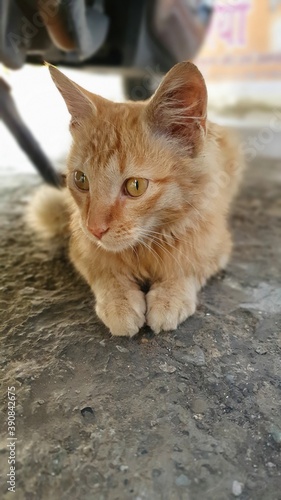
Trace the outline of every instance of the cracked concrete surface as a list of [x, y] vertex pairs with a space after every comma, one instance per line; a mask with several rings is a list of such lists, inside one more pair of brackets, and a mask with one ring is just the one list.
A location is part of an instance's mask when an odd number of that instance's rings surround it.
[[16, 390], [16, 499], [37, 500], [118, 500], [226, 500], [237, 497], [243, 500], [281, 500], [281, 409], [280, 404], [281, 370], [280, 354], [281, 342], [281, 207], [280, 199], [281, 175], [280, 161], [259, 159], [248, 170], [241, 193], [235, 204], [231, 221], [235, 242], [233, 258], [226, 272], [211, 280], [201, 294], [199, 307], [195, 315], [173, 332], [154, 337], [147, 328], [134, 339], [112, 338], [93, 313], [93, 298], [86, 285], [69, 264], [64, 249], [49, 249], [37, 243], [24, 226], [22, 216], [28, 197], [39, 183], [37, 175], [1, 173], [1, 238], [0, 245], [1, 291], [1, 428], [2, 436], [0, 452], [1, 499], [8, 500], [6, 477], [8, 471], [7, 424], [7, 387], [13, 385]]

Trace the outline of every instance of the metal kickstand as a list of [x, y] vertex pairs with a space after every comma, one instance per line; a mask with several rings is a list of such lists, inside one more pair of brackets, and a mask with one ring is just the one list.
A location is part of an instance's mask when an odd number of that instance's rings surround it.
[[20, 117], [13, 99], [11, 95], [11, 90], [8, 84], [0, 77], [0, 117], [3, 121], [21, 147], [30, 159], [46, 182], [51, 185], [57, 187], [63, 187], [63, 176], [56, 171], [27, 126]]

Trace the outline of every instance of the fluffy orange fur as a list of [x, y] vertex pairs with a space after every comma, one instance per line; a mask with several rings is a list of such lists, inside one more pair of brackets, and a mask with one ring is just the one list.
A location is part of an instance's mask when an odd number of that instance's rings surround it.
[[[65, 231], [65, 220], [58, 228], [58, 219], [48, 218], [48, 214], [59, 213], [70, 214], [70, 260], [89, 284], [96, 297], [96, 313], [114, 335], [134, 336], [146, 322], [154, 332], [176, 329], [179, 324], [195, 312], [197, 294], [208, 278], [226, 266], [231, 250], [231, 239], [227, 224], [227, 214], [241, 176], [243, 162], [239, 156], [237, 146], [223, 128], [209, 122], [206, 117], [207, 95], [204, 80], [198, 69], [191, 62], [183, 62], [175, 66], [166, 76], [153, 97], [147, 102], [114, 103], [83, 89], [54, 68], [50, 67], [52, 77], [63, 97], [72, 117], [70, 126], [73, 142], [68, 162], [67, 189], [59, 196], [50, 196], [36, 204], [37, 222], [32, 205], [30, 211], [33, 215], [33, 226], [47, 235]], [[148, 187], [141, 196], [133, 197], [123, 190], [128, 178], [148, 180]], [[83, 172], [88, 180], [88, 190], [80, 190], [75, 183], [76, 171]], [[72, 194], [66, 212], [67, 193]]]

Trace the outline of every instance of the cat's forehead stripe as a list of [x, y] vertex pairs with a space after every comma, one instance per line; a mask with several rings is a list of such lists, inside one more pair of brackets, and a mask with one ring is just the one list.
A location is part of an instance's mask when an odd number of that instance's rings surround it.
[[103, 167], [108, 164], [112, 155], [118, 153], [120, 157], [121, 163], [120, 167], [124, 167], [124, 155], [122, 146], [121, 135], [111, 123], [107, 123], [107, 127], [102, 130], [102, 126], [99, 130], [95, 130], [92, 137], [89, 145], [90, 151], [88, 155], [87, 160], [96, 168]]

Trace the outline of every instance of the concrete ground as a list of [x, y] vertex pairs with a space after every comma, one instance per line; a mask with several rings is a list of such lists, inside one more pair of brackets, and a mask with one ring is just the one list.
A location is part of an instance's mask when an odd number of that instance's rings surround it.
[[0, 473], [1, 477], [0, 498], [4, 500], [11, 498], [7, 483], [9, 453], [7, 423], [7, 387], [15, 386], [16, 397], [16, 492], [12, 498], [24, 500], [225, 500], [236, 498], [243, 500], [281, 500], [281, 494], [281, 360], [281, 161], [271, 158], [256, 158], [249, 167], [240, 195], [235, 202], [231, 222], [235, 243], [233, 258], [226, 271], [212, 280], [201, 293], [198, 311], [176, 331], [155, 336], [146, 328], [134, 339], [113, 338], [95, 316], [92, 296], [87, 286], [72, 268], [67, 259], [66, 249], [51, 249], [38, 243], [25, 227], [22, 216], [28, 199], [40, 182], [32, 170], [21, 171], [21, 163], [5, 163], [1, 155], [0, 188], [0, 294], [1, 322], [2, 326], [0, 359], [1, 379], [0, 397], [1, 413]]
[[[238, 497], [242, 500], [281, 500], [281, 408], [280, 404], [281, 370], [280, 354], [281, 340], [281, 246], [280, 161], [262, 159], [255, 161], [248, 170], [240, 197], [235, 203], [231, 224], [235, 241], [233, 258], [226, 272], [213, 279], [201, 294], [198, 311], [176, 331], [156, 336], [146, 329], [134, 339], [111, 338], [107, 330], [94, 315], [92, 294], [68, 262], [65, 250], [51, 250], [37, 243], [24, 226], [22, 216], [28, 197], [40, 182], [35, 174], [11, 175], [6, 171], [1, 171], [1, 235], [0, 246], [2, 330], [1, 345], [1, 411], [7, 414], [7, 389], [14, 385], [16, 394], [16, 499], [37, 500], [106, 500], [174, 500], [225, 500]], [[1, 418], [2, 436], [0, 453], [1, 499], [8, 499], [6, 476], [8, 472], [7, 422]]]

